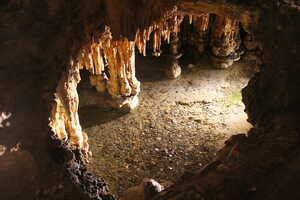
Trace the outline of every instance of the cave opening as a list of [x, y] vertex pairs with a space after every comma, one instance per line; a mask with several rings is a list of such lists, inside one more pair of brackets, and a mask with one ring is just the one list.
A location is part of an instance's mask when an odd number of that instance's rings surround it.
[[[159, 57], [154, 56], [153, 49], [147, 50], [147, 56], [143, 56], [136, 51], [136, 76], [140, 82], [139, 105], [130, 112], [115, 108], [114, 101], [107, 92], [99, 92], [90, 83], [90, 72], [81, 69], [81, 81], [78, 86], [79, 102], [79, 117], [83, 130], [88, 136], [90, 149], [93, 155], [87, 167], [92, 172], [106, 181], [109, 185], [110, 191], [115, 194], [120, 195], [128, 188], [139, 184], [145, 177], [155, 179], [165, 187], [169, 186], [186, 173], [193, 173], [214, 160], [219, 149], [223, 146], [225, 141], [233, 135], [248, 132], [252, 126], [247, 122], [247, 118], [242, 101], [241, 91], [247, 84], [250, 79], [257, 71], [257, 63], [247, 57], [247, 54], [242, 56], [240, 60], [235, 62], [229, 67], [221, 70], [211, 58], [211, 54], [207, 51], [199, 53], [197, 47], [190, 45], [191, 37], [183, 34], [178, 37], [189, 37], [179, 50], [183, 55], [178, 62], [181, 67], [181, 75], [175, 78], [170, 78], [166, 72], [169, 64], [168, 60], [170, 44], [163, 43]], [[194, 56], [193, 51], [199, 54], [201, 56]], [[105, 75], [109, 80], [109, 71]], [[181, 28], [185, 27], [192, 25], [185, 24]]]

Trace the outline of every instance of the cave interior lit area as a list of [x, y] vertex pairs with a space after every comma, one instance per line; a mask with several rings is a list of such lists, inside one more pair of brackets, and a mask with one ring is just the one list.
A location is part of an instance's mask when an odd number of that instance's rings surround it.
[[[191, 23], [188, 17], [184, 18], [178, 33], [171, 35], [169, 41], [162, 41], [159, 51], [152, 46], [155, 36], [151, 35], [146, 47], [146, 57], [135, 49], [135, 67], [137, 80], [140, 81], [140, 91], [138, 95], [138, 105], [131, 109], [121, 109], [114, 106], [116, 100], [111, 97], [107, 91], [99, 92], [90, 83], [90, 73], [86, 70], [80, 70], [81, 80], [77, 89], [79, 96], [79, 112], [80, 122], [84, 132], [88, 134], [89, 146], [93, 156], [87, 166], [90, 171], [102, 178], [108, 183], [111, 192], [119, 196], [127, 189], [140, 183], [145, 178], [153, 178], [166, 188], [182, 177], [195, 172], [214, 160], [219, 150], [232, 135], [248, 132], [252, 126], [247, 121], [247, 115], [244, 111], [241, 90], [247, 85], [249, 80], [259, 69], [258, 57], [259, 51], [249, 45], [249, 37], [238, 23], [232, 28], [237, 40], [234, 48], [232, 42], [221, 47], [215, 45], [218, 30], [214, 28], [220, 19], [216, 16], [210, 16], [210, 25], [199, 30], [199, 19], [194, 19]], [[110, 79], [110, 70], [105, 70], [104, 79]], [[231, 51], [229, 55], [224, 56], [217, 49], [223, 48], [223, 52]], [[223, 35], [223, 43], [227, 43], [226, 38]]]

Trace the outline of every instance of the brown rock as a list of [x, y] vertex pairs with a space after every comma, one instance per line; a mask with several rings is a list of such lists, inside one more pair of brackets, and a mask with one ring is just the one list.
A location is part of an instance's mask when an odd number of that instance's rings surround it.
[[124, 193], [120, 199], [123, 200], [149, 200], [164, 189], [159, 183], [152, 179], [146, 178], [144, 178], [142, 182], [139, 186], [132, 187], [125, 191]]

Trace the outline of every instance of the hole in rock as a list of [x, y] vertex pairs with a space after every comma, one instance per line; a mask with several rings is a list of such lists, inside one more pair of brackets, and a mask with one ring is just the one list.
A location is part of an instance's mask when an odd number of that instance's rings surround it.
[[113, 193], [120, 195], [123, 191], [132, 186], [139, 184], [144, 177], [154, 178], [163, 185], [168, 186], [186, 172], [195, 171], [214, 159], [218, 150], [231, 135], [239, 133], [245, 133], [252, 127], [247, 121], [247, 116], [244, 112], [244, 106], [242, 102], [241, 89], [246, 86], [248, 81], [254, 72], [252, 65], [242, 60], [235, 63], [225, 71], [212, 67], [207, 56], [203, 56], [191, 70], [183, 65], [181, 77], [173, 80], [166, 79], [163, 71], [165, 63], [163, 55], [159, 58], [151, 57], [142, 57], [137, 55], [136, 60], [137, 77], [141, 83], [141, 91], [139, 95], [140, 104], [133, 112], [127, 113], [113, 109], [109, 104], [106, 95], [100, 95], [89, 83], [87, 71], [81, 71], [82, 80], [79, 85], [78, 90], [80, 101], [79, 115], [83, 129], [88, 135], [90, 147], [93, 156], [88, 168], [97, 175], [105, 179]]

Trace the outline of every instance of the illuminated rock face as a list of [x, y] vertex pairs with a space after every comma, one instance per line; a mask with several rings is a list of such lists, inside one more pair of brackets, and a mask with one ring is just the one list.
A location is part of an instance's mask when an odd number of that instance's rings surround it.
[[[94, 41], [88, 48], [84, 48], [79, 54], [79, 58], [72, 60], [68, 71], [63, 76], [59, 82], [55, 95], [55, 99], [56, 103], [53, 107], [49, 124], [56, 135], [59, 138], [70, 143], [71, 147], [83, 149], [88, 152], [87, 136], [82, 130], [79, 120], [78, 109], [79, 100], [76, 87], [80, 80], [79, 69], [86, 68], [91, 74], [91, 84], [94, 85], [99, 92], [107, 91], [113, 99], [121, 99], [125, 97], [124, 101], [115, 101], [116, 107], [124, 107], [131, 109], [135, 108], [138, 104], [138, 100], [137, 96], [140, 90], [140, 84], [135, 75], [135, 60], [134, 43], [125, 38], [123, 38], [117, 41], [112, 41], [111, 34], [108, 28], [102, 35], [98, 41]], [[104, 74], [105, 67], [107, 68], [109, 78], [105, 79]], [[107, 66], [103, 65], [106, 61]]]
[[[153, 47], [155, 51], [160, 52], [161, 40], [170, 41], [170, 37], [171, 33], [178, 33], [180, 24], [183, 17], [175, 11], [165, 18], [163, 18], [157, 22], [143, 30], [137, 30], [136, 34], [135, 41], [129, 41], [126, 37], [121, 37], [117, 40], [113, 40], [110, 28], [106, 26], [103, 32], [99, 33], [96, 37], [91, 38], [87, 43], [78, 53], [77, 57], [72, 58], [66, 72], [60, 80], [55, 93], [55, 103], [53, 106], [49, 124], [56, 137], [67, 142], [74, 149], [78, 148], [84, 150], [87, 156], [90, 155], [88, 147], [87, 136], [82, 130], [79, 121], [78, 110], [79, 100], [76, 87], [80, 80], [79, 69], [87, 69], [90, 73], [90, 83], [96, 88], [98, 92], [107, 92], [111, 97], [111, 104], [112, 106], [125, 112], [129, 112], [135, 109], [139, 104], [138, 95], [140, 91], [140, 83], [137, 79], [135, 73], [135, 45], [140, 52], [145, 55], [147, 41], [153, 31], [154, 36]], [[172, 77], [175, 78], [182, 72], [180, 66], [174, 64], [172, 70]]]
[[138, 95], [140, 89], [140, 85], [139, 81], [135, 78], [135, 51], [134, 47], [135, 43], [130, 41], [126, 38], [121, 38], [117, 41], [113, 41], [110, 30], [107, 26], [105, 30], [98, 39], [93, 39], [87, 47], [82, 49], [79, 56], [77, 65], [79, 69], [87, 69], [91, 74], [90, 81], [93, 86], [100, 92], [106, 91], [114, 98], [128, 97]]
[[77, 85], [80, 80], [79, 67], [72, 62], [70, 65], [69, 69], [66, 74], [65, 72], [57, 85], [55, 96], [55, 103], [52, 107], [52, 110], [49, 124], [56, 136], [58, 138], [64, 141], [68, 141], [72, 149], [80, 148], [88, 152], [88, 146], [87, 135], [83, 132], [79, 121], [78, 110], [79, 100], [77, 90]]

